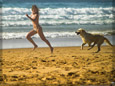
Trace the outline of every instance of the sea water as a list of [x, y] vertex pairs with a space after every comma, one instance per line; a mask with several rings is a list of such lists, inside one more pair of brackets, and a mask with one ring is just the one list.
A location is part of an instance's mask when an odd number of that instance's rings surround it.
[[[46, 37], [51, 39], [52, 37], [53, 39], [60, 38], [65, 38], [80, 37], [75, 34], [75, 31], [80, 28], [84, 28], [87, 32], [93, 33], [97, 33], [111, 36], [115, 34], [115, 24], [114, 19], [115, 9], [113, 0], [0, 0], [0, 20], [1, 20], [0, 24], [0, 28], [1, 34], [0, 39], [26, 39], [26, 36], [28, 32], [32, 29], [33, 29], [32, 22], [24, 15], [26, 14], [30, 15], [31, 13], [31, 9], [32, 5], [37, 5], [37, 7], [41, 10], [39, 11], [40, 15], [39, 22], [43, 29], [44, 34]], [[39, 36], [37, 35], [32, 36], [35, 38], [39, 38]]]
[[[115, 23], [114, 21], [114, 17], [115, 11], [112, 0], [69, 0], [0, 0], [1, 3], [0, 10], [2, 10], [0, 13], [1, 19], [0, 26], [2, 26], [2, 35], [1, 39], [16, 39], [20, 38], [25, 39], [25, 37], [27, 34], [32, 28], [32, 22], [24, 15], [27, 14], [31, 15], [31, 8], [35, 3], [40, 10], [40, 17], [39, 22], [43, 29], [44, 33], [45, 36], [50, 38], [63, 37], [72, 37], [76, 36], [75, 31], [80, 28], [84, 28], [87, 31], [93, 33], [100, 33], [106, 35], [111, 35], [115, 33], [115, 28], [113, 28]], [[37, 35], [33, 36], [36, 37], [40, 37]]]

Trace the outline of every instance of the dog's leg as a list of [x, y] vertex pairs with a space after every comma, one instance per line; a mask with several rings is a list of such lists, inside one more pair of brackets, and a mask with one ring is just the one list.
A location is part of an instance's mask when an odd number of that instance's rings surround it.
[[88, 50], [92, 49], [95, 45], [97, 43], [94, 43]]
[[99, 44], [97, 45], [98, 49], [95, 53], [98, 53], [101, 49], [100, 48], [101, 44]]
[[104, 41], [105, 40], [100, 40], [97, 44], [98, 50], [94, 53], [98, 53], [101, 49], [100, 48]]
[[83, 50], [83, 46], [87, 43], [83, 43], [81, 47], [81, 50]]
[[91, 47], [91, 43], [88, 43], [88, 46]]

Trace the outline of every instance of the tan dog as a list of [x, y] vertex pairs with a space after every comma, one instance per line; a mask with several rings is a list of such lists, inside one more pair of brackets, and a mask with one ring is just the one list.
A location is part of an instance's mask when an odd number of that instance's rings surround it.
[[[87, 42], [90, 47], [88, 50], [92, 49], [95, 45], [96, 43], [98, 48], [98, 49], [96, 53], [98, 53], [101, 49], [100, 48], [101, 44], [105, 41], [104, 40], [110, 45], [113, 46], [109, 41], [109, 40], [102, 35], [96, 34], [92, 34], [88, 33], [83, 29], [82, 28], [78, 29], [75, 33], [77, 33], [78, 36], [80, 33], [81, 38], [83, 42], [82, 46], [81, 44], [81, 49], [83, 49], [83, 47]], [[92, 45], [91, 47], [91, 43], [95, 43]]]

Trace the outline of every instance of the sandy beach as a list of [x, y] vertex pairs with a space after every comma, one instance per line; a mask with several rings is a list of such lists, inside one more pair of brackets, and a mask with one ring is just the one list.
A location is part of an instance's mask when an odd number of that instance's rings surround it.
[[1, 56], [0, 61], [1, 69], [0, 67], [1, 73], [1, 78], [0, 76], [1, 86], [67, 86], [92, 85], [101, 86], [99, 85], [109, 86], [113, 83], [115, 82], [115, 64], [114, 66], [115, 58], [115, 54], [114, 56], [115, 50], [115, 46], [112, 47], [108, 46], [103, 46], [101, 47], [101, 51], [98, 53], [94, 53], [97, 49], [97, 47], [95, 47], [91, 50], [86, 50], [89, 48], [86, 46], [85, 45], [84, 50], [80, 50], [80, 47], [56, 47], [54, 48], [54, 52], [55, 53], [51, 54], [49, 48], [38, 48], [34, 51], [32, 51], [32, 48], [9, 49], [6, 49], [0, 50], [2, 57]]

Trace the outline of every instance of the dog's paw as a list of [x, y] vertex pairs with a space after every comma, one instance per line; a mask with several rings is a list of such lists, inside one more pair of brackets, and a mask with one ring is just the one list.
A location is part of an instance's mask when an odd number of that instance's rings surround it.
[[87, 49], [90, 50], [92, 48]]
[[95, 53], [99, 53], [99, 51], [95, 51], [97, 52], [93, 52]]

